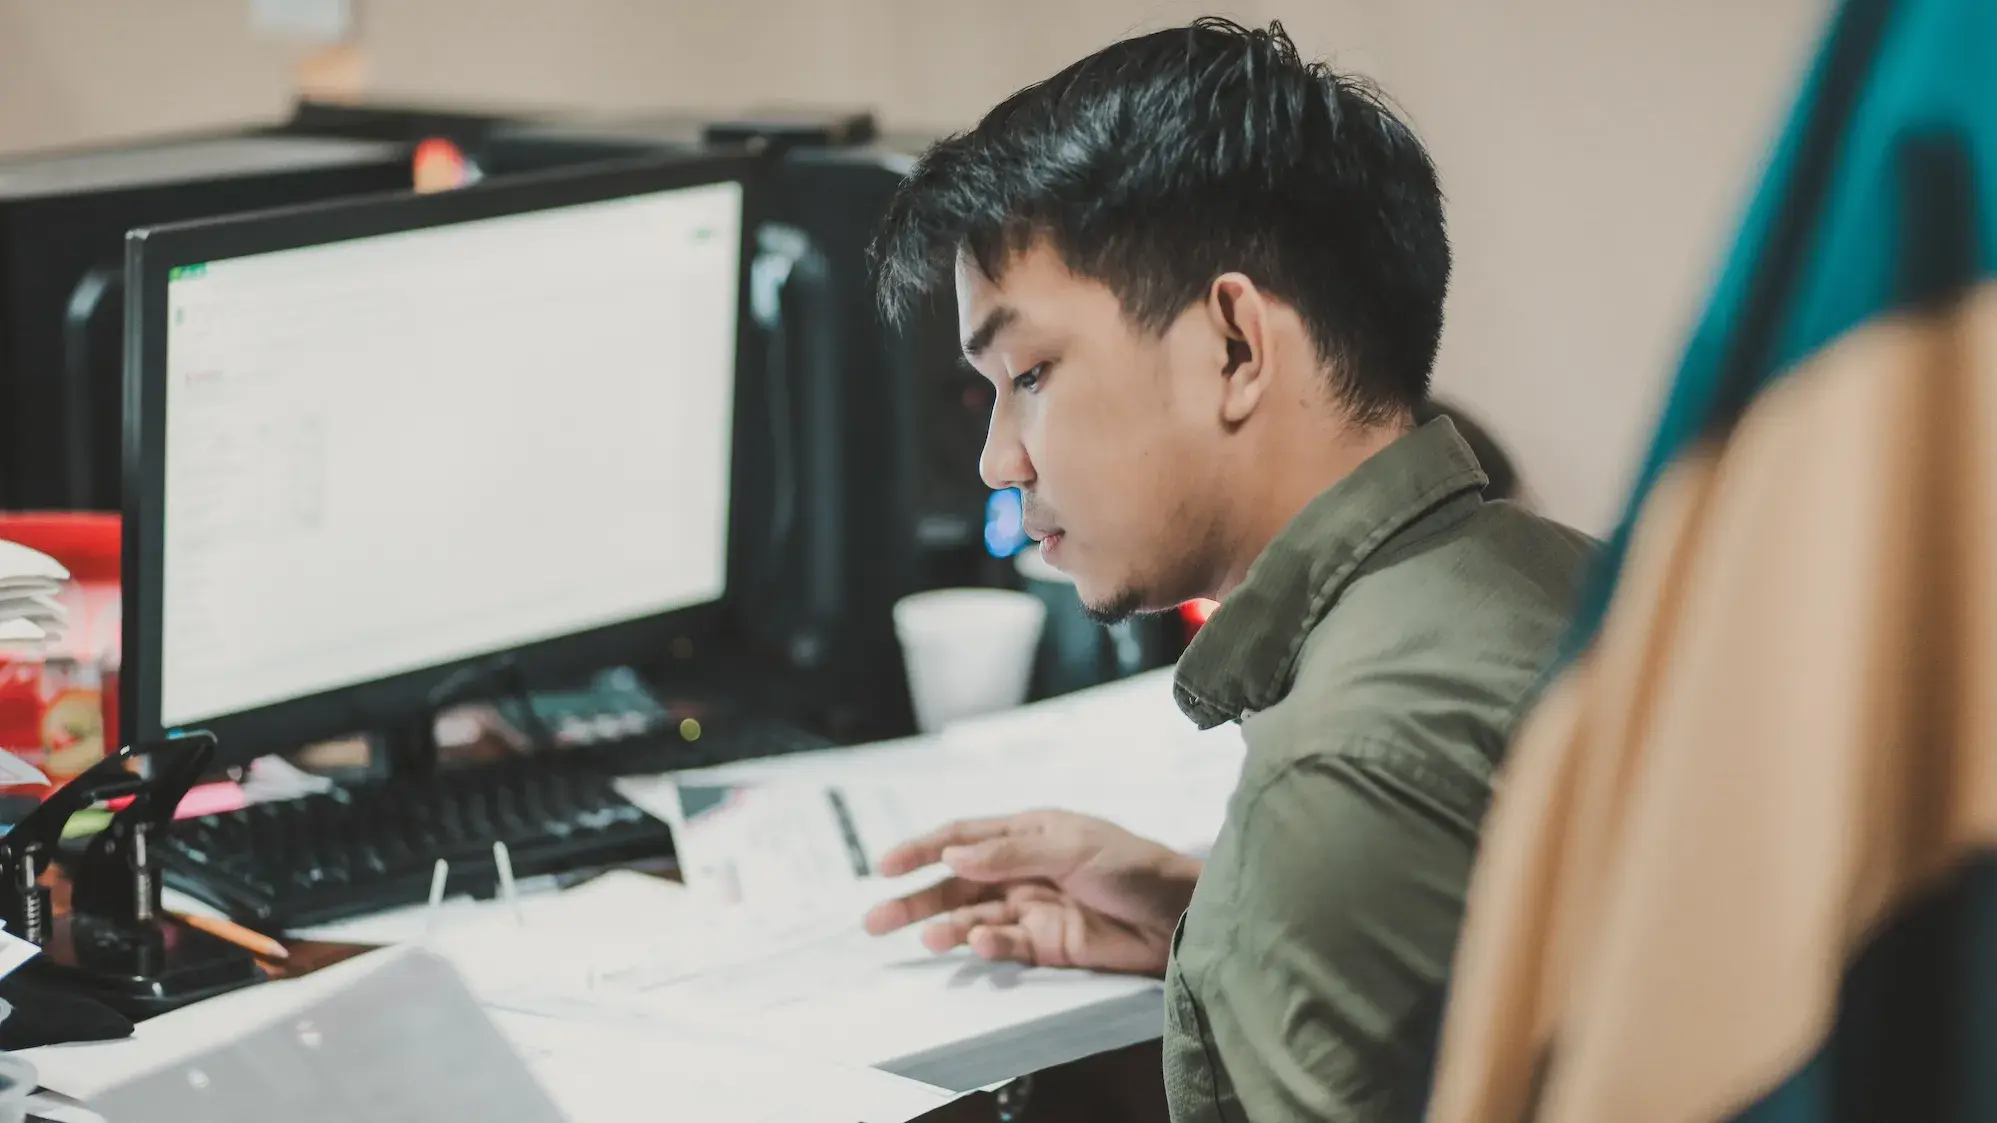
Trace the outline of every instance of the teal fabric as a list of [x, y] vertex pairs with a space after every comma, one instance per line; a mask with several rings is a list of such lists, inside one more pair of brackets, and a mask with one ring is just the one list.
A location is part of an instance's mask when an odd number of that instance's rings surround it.
[[[1985, 275], [1997, 270], [1997, 3], [1992, 0], [1903, 0], [1895, 9], [1853, 120], [1821, 220], [1814, 233], [1800, 286], [1783, 319], [1767, 369], [1755, 372], [1763, 386], [1844, 332], [1894, 307], [1898, 254], [1899, 190], [1895, 160], [1900, 139], [1929, 128], [1952, 128], [1965, 142], [1979, 184], [1981, 223], [1977, 258]], [[1756, 263], [1764, 252], [1772, 223], [1787, 194], [1808, 109], [1820, 92], [1826, 60], [1819, 52], [1685, 354], [1620, 525], [1610, 540], [1590, 596], [1578, 614], [1569, 653], [1585, 648], [1600, 626], [1627, 546], [1631, 523], [1662, 471], [1698, 441], [1712, 413], [1721, 370]]]
[[[1967, 154], [1976, 182], [1975, 266], [1980, 277], [1997, 273], [1997, 0], [1903, 0], [1890, 8], [1853, 114], [1794, 289], [1763, 362], [1752, 372], [1757, 392], [1845, 332], [1894, 308], [1901, 298], [1901, 142], [1910, 136], [1950, 130]], [[1825, 1123], [1829, 1121], [1892, 1120], [1896, 1123], [1966, 1123], [1997, 1120], [1997, 855], [1986, 855], [1926, 897], [1909, 904], [1846, 965], [1836, 1021], [1820, 1050], [1735, 1118], [1740, 1123]], [[1600, 627], [1628, 541], [1630, 524], [1663, 470], [1690, 450], [1713, 426], [1721, 378], [1757, 266], [1789, 191], [1811, 106], [1822, 96], [1834, 30], [1810, 73], [1685, 355], [1620, 527], [1608, 545], [1592, 596], [1578, 614], [1568, 654], [1585, 649]], [[1884, 0], [1845, 0], [1840, 21], [1867, 4]]]

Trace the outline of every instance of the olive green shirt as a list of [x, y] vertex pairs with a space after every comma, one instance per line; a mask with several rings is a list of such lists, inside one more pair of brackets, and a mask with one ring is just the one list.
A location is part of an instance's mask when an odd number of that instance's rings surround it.
[[1516, 717], [1553, 659], [1593, 552], [1591, 540], [1507, 503], [1483, 501], [1485, 475], [1447, 418], [1430, 421], [1390, 445], [1310, 503], [1279, 535], [1201, 631], [1178, 665], [1176, 692], [1180, 707], [1202, 728], [1239, 720], [1248, 753], [1223, 826], [1174, 938], [1166, 996], [1165, 1079], [1173, 1123], [1414, 1120], [1422, 1108], [1444, 989], [1491, 779]]

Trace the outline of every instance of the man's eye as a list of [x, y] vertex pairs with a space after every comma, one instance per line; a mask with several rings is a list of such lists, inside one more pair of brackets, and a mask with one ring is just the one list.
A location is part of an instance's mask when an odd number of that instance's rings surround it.
[[1038, 389], [1045, 377], [1049, 364], [1041, 363], [1014, 377], [1012, 381], [1013, 388], [1019, 391], [1031, 393]]

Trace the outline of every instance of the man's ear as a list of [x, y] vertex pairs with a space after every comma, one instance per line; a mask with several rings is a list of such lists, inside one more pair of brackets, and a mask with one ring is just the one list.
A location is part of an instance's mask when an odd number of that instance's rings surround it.
[[1226, 273], [1215, 279], [1209, 289], [1205, 308], [1220, 348], [1219, 365], [1223, 384], [1221, 398], [1222, 421], [1231, 427], [1241, 425], [1255, 410], [1264, 396], [1270, 392], [1271, 370], [1268, 362], [1271, 339], [1271, 307], [1268, 299], [1250, 279], [1239, 273]]

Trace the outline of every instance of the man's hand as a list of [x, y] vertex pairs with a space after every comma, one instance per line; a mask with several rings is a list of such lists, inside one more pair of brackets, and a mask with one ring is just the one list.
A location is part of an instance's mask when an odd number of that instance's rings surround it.
[[1035, 811], [1002, 818], [958, 822], [896, 848], [881, 858], [879, 873], [895, 877], [941, 861], [955, 876], [933, 887], [877, 906], [865, 918], [868, 932], [879, 935], [923, 921], [932, 921], [923, 934], [924, 945], [939, 953], [966, 944], [982, 958], [1160, 976], [1166, 968], [1172, 931], [1190, 899], [1201, 863], [1101, 820], [1063, 811]]

